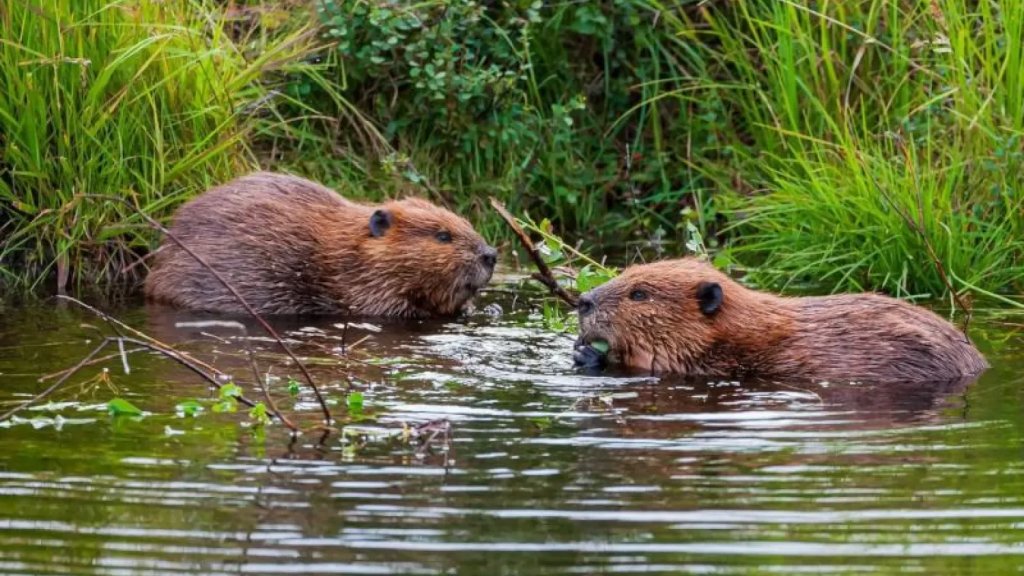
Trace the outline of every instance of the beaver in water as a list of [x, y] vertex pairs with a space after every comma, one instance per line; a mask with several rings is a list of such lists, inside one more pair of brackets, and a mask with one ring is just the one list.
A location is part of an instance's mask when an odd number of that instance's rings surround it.
[[929, 381], [950, 380], [979, 374], [989, 365], [964, 334], [932, 311], [879, 294], [849, 294], [819, 297], [782, 297], [748, 289], [701, 260], [686, 258], [630, 267], [613, 280], [582, 295], [579, 301], [580, 337], [573, 352], [577, 366], [602, 367], [606, 361], [657, 372], [728, 378], [758, 377], [799, 378], [837, 382]]
[[[259, 314], [343, 314], [384, 317], [425, 317], [454, 315], [489, 281], [496, 263], [497, 251], [486, 243], [466, 220], [425, 200], [412, 198], [370, 206], [346, 200], [332, 190], [304, 178], [276, 173], [257, 172], [215, 187], [180, 207], [169, 231], [222, 275]], [[209, 271], [167, 237], [145, 282], [145, 294], [152, 300], [188, 309], [237, 313], [245, 310]]]

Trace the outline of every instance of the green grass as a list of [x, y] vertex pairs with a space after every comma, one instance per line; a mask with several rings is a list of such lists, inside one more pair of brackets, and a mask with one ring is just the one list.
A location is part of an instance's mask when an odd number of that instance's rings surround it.
[[741, 176], [744, 189], [719, 191], [732, 221], [730, 256], [754, 267], [753, 280], [774, 286], [809, 281], [826, 290], [882, 290], [901, 295], [949, 296], [947, 286], [930, 253], [935, 253], [956, 291], [1020, 292], [1024, 267], [1024, 170], [1022, 109], [1024, 62], [1024, 5], [980, 2], [970, 9], [956, 0], [818, 2], [740, 0], [702, 13], [702, 23], [679, 23], [681, 31], [702, 42], [707, 72], [721, 87], [702, 77], [695, 85], [707, 87], [700, 96], [720, 99], [730, 115], [733, 134], [746, 141], [735, 164], [703, 166], [702, 173], [722, 184], [723, 168]]
[[[957, 292], [976, 285], [990, 290], [1018, 289], [1024, 271], [1021, 211], [1024, 207], [1020, 195], [995, 192], [1018, 186], [1016, 173], [1003, 170], [980, 170], [967, 158], [942, 144], [943, 139], [927, 137], [920, 149], [888, 139], [877, 141], [843, 141], [828, 145], [819, 142], [791, 157], [771, 159], [772, 192], [741, 201], [733, 256], [757, 263], [754, 280], [784, 287], [794, 281], [835, 290], [884, 290], [901, 296], [948, 297], [947, 280]], [[939, 271], [932, 253], [942, 266]]]
[[247, 57], [219, 24], [213, 2], [138, 2], [99, 0], [16, 1], [0, 9], [0, 170], [0, 274], [12, 285], [35, 286], [55, 276], [59, 286], [113, 280], [152, 244], [155, 235], [123, 206], [89, 199], [90, 193], [131, 197], [145, 211], [161, 216], [188, 195], [254, 165], [246, 146], [256, 112], [249, 107], [265, 98], [266, 90], [258, 81], [264, 73], [304, 53], [300, 32], [263, 46], [258, 55]]

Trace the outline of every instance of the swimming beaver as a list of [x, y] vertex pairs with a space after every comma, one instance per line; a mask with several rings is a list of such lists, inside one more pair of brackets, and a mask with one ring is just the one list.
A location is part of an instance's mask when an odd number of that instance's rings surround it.
[[[445, 316], [457, 313], [491, 279], [497, 254], [463, 218], [424, 200], [413, 198], [371, 206], [348, 201], [320, 184], [296, 176], [257, 172], [213, 188], [180, 207], [169, 231], [226, 278], [257, 312], [267, 314], [343, 314], [386, 317], [416, 317]], [[242, 306], [206, 269], [168, 238], [164, 242], [144, 286], [148, 298], [185, 308], [221, 312], [242, 312]]]
[[728, 378], [750, 376], [811, 379], [837, 382], [938, 381], [977, 375], [989, 365], [964, 335], [931, 311], [879, 294], [850, 294], [820, 297], [782, 297], [747, 289], [703, 261], [687, 258], [630, 267], [615, 279], [581, 296], [579, 303], [580, 335], [573, 354], [577, 365], [593, 367], [612, 362], [653, 371]]

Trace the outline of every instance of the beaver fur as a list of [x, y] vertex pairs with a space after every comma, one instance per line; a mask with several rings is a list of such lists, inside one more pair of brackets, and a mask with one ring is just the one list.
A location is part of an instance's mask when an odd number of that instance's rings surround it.
[[836, 382], [863, 381], [941, 381], [977, 375], [989, 365], [964, 334], [929, 310], [880, 294], [848, 294], [819, 297], [782, 297], [746, 288], [706, 263], [691, 257], [629, 267], [617, 278], [581, 296], [579, 305], [580, 337], [573, 352], [577, 365], [594, 367], [606, 361], [657, 372], [717, 377], [803, 378]]
[[[384, 317], [427, 317], [455, 315], [491, 279], [497, 254], [464, 219], [424, 200], [412, 198], [370, 206], [346, 200], [332, 190], [304, 178], [276, 173], [257, 172], [215, 187], [180, 207], [169, 231], [228, 280], [257, 312], [265, 314], [341, 314]], [[242, 312], [244, 308], [201, 264], [166, 237], [145, 283], [145, 294], [152, 300], [184, 308], [220, 312]]]

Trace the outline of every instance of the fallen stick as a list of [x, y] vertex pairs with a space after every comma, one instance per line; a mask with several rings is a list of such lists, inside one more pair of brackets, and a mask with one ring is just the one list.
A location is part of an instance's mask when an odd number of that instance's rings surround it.
[[[56, 297], [71, 302], [91, 312], [107, 323], [118, 335], [112, 340], [117, 340], [120, 348], [124, 342], [134, 343], [144, 348], [155, 351], [184, 365], [219, 389], [224, 385], [216, 376], [227, 376], [218, 369], [175, 349], [174, 347], [129, 326], [107, 314], [77, 299], [64, 295], [60, 295]], [[299, 428], [279, 410], [260, 379], [250, 347], [245, 343], [257, 382], [264, 394], [271, 413], [293, 432], [299, 432]], [[236, 322], [223, 323], [209, 322], [208, 324], [219, 325], [240, 326], [244, 330], [244, 326]], [[254, 402], [240, 396], [240, 401], [250, 407], [256, 406]], [[139, 339], [123, 336], [121, 329], [134, 334]], [[76, 366], [71, 369], [71, 373], [77, 372], [82, 366]], [[123, 351], [120, 355], [125, 363], [126, 361]]]
[[260, 374], [252, 348], [249, 342], [246, 328], [244, 324], [234, 321], [201, 321], [197, 322], [187, 322], [177, 323], [175, 327], [189, 327], [196, 328], [219, 327], [241, 331], [246, 354], [255, 382], [259, 387], [272, 414], [294, 432], [298, 431], [297, 427], [279, 410], [269, 391], [266, 380]]
[[53, 384], [35, 396], [16, 406], [0, 416], [0, 422], [4, 421], [13, 416], [25, 408], [47, 396], [56, 390], [62, 385], [75, 373], [91, 361], [109, 344], [109, 340], [105, 339], [74, 367]]
[[492, 196], [490, 200], [492, 206], [512, 229], [527, 252], [537, 269], [530, 277], [547, 287], [551, 293], [575, 309], [578, 304], [578, 299], [563, 288], [554, 276], [550, 268], [541, 256], [539, 251], [530, 238], [503, 204]]
[[[125, 342], [156, 352], [183, 365], [214, 385], [219, 388], [223, 386], [214, 375], [207, 373], [190, 357], [178, 351], [138, 339], [124, 336], [109, 336], [103, 338], [99, 345], [73, 367], [64, 371], [62, 376], [53, 384], [38, 394], [15, 407], [0, 416], [0, 422], [8, 419], [29, 406], [39, 401], [53, 393], [75, 374], [85, 367], [94, 363], [97, 355], [109, 345], [117, 343], [121, 346]], [[243, 396], [238, 396], [238, 401], [250, 407], [256, 404]], [[287, 420], [281, 420], [287, 424]], [[122, 355], [118, 353], [115, 357]], [[288, 426], [294, 430], [293, 426]]]
[[[75, 367], [71, 367], [60, 371], [40, 376], [37, 380], [38, 383], [42, 383], [64, 375], [69, 372], [75, 370]], [[81, 367], [97, 364], [121, 357], [123, 355], [119, 352], [117, 353], [111, 354], [93, 359]], [[130, 355], [140, 351], [148, 350], [146, 348], [141, 347], [137, 348], [131, 349], [125, 351], [125, 355]]]

